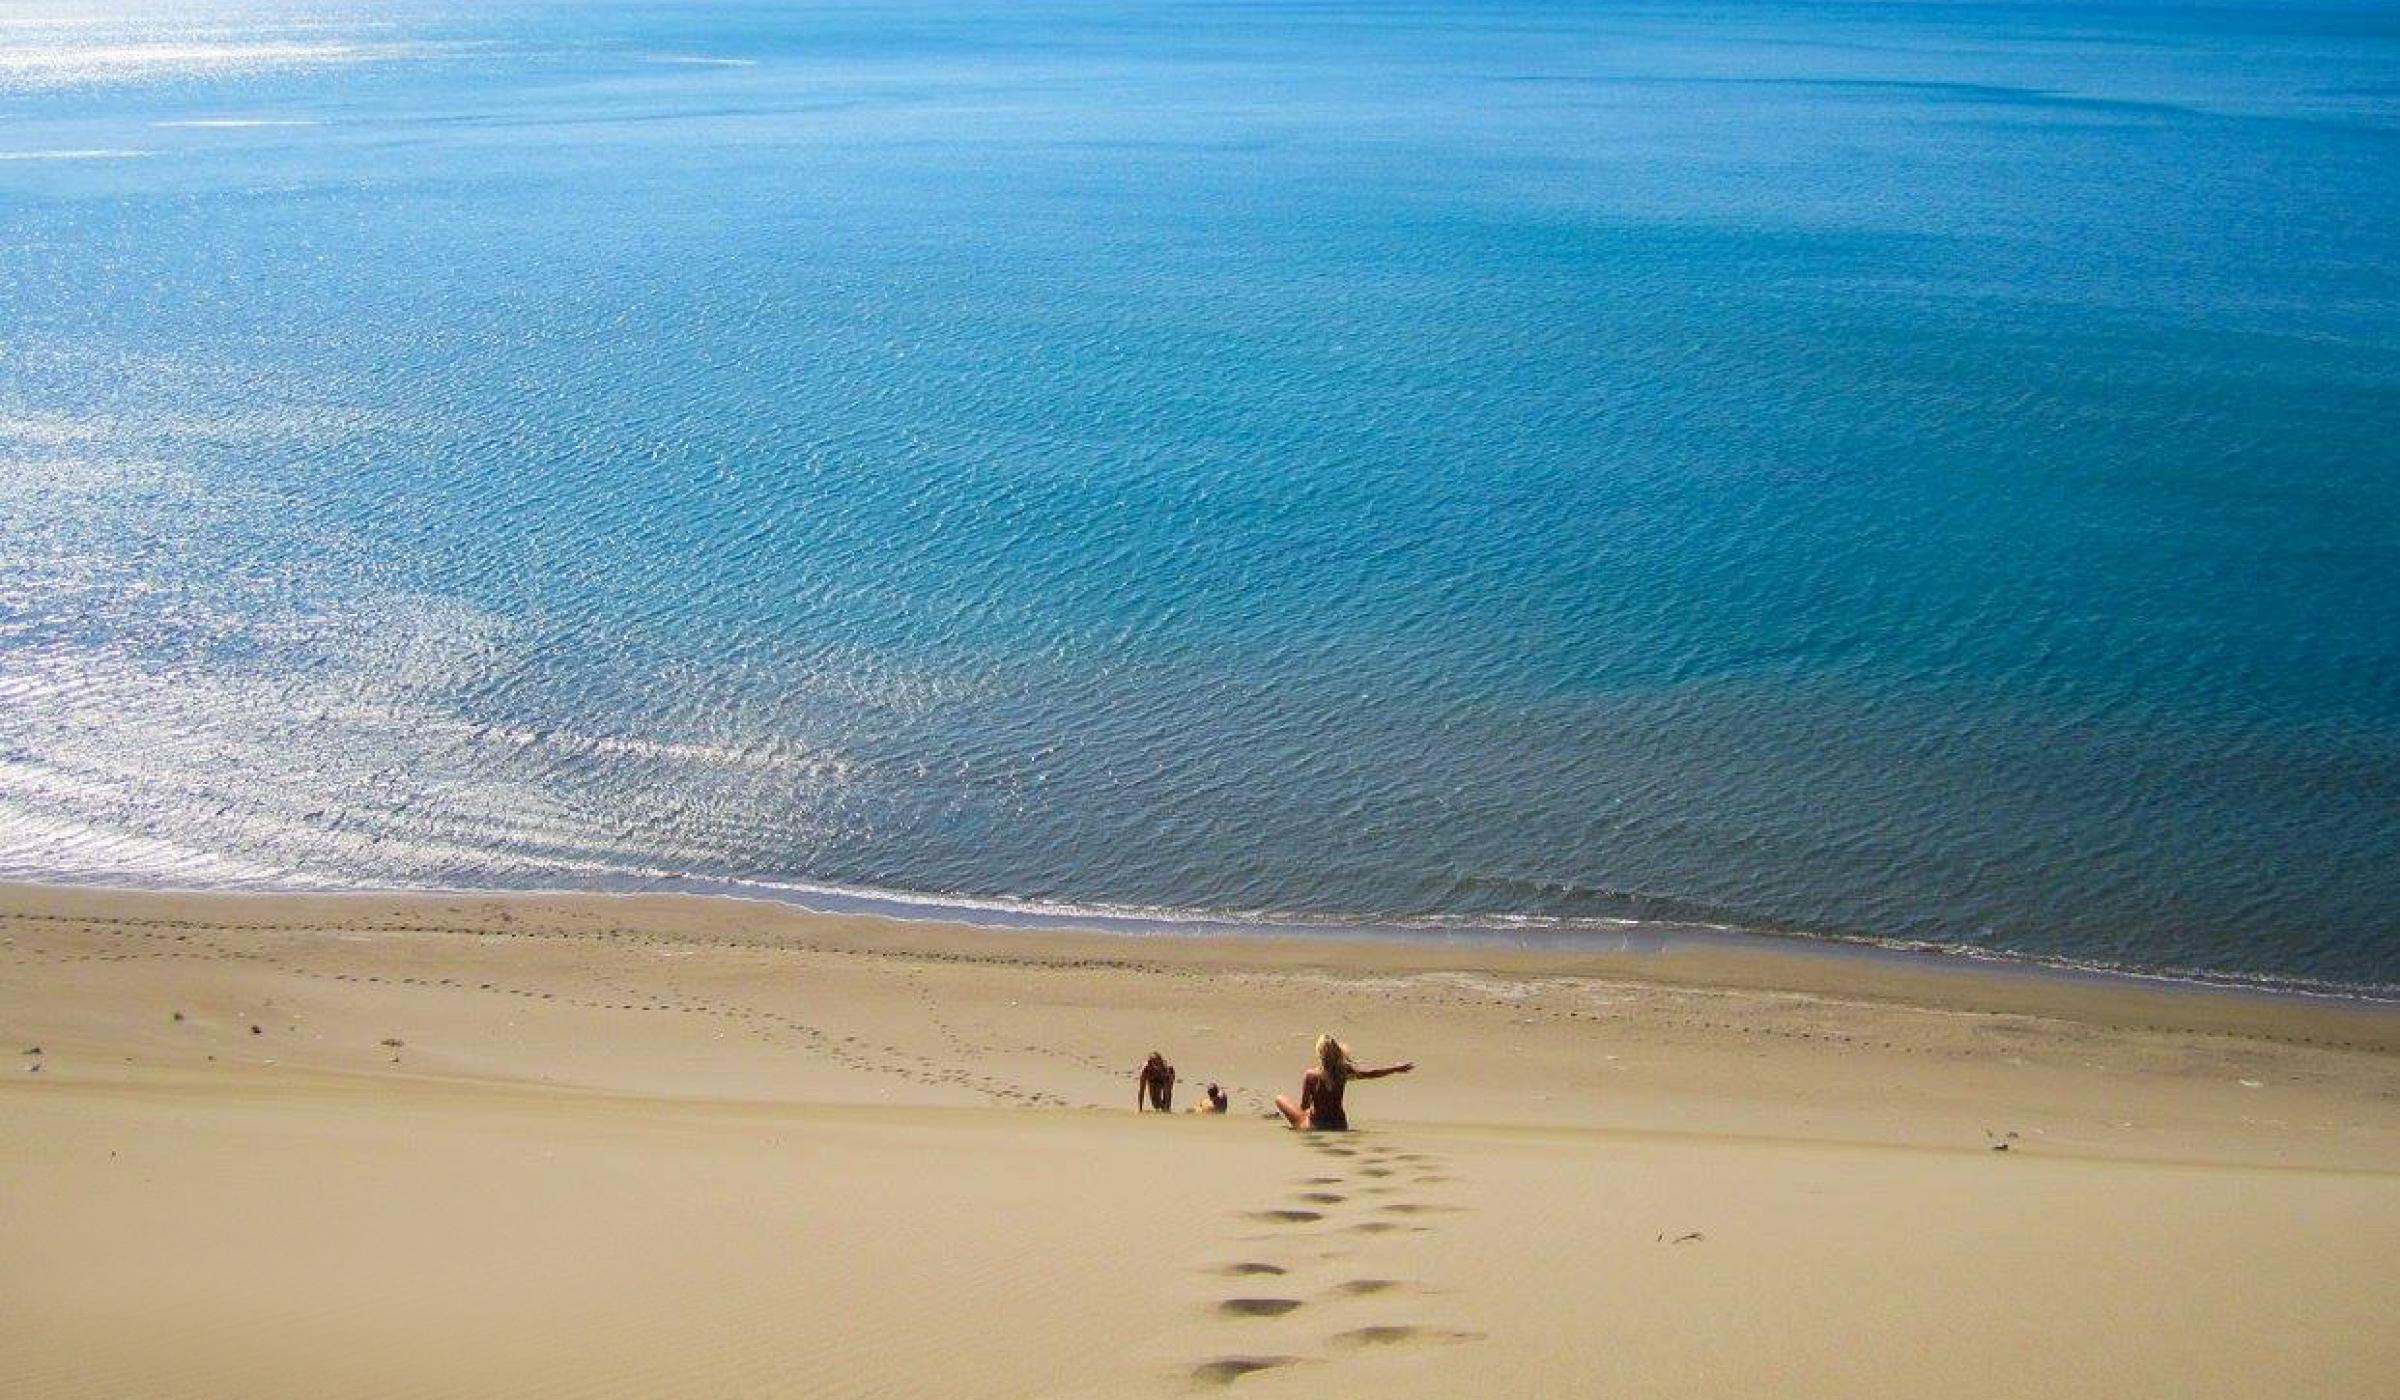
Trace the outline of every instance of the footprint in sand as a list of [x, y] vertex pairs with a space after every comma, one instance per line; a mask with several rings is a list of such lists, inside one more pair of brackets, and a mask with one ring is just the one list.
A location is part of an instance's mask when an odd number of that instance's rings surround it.
[[1325, 1218], [1319, 1211], [1291, 1208], [1283, 1208], [1252, 1212], [1251, 1218], [1274, 1223], [1289, 1224], [1317, 1222]]
[[1400, 1288], [1404, 1285], [1398, 1280], [1379, 1278], [1361, 1278], [1344, 1281], [1329, 1291], [1336, 1295], [1354, 1297], [1372, 1296]]
[[1196, 1382], [1220, 1387], [1228, 1386], [1246, 1376], [1292, 1364], [1298, 1359], [1286, 1356], [1236, 1356], [1213, 1359], [1196, 1366], [1191, 1373]]
[[1327, 1340], [1334, 1346], [1350, 1349], [1358, 1349], [1407, 1345], [1446, 1344], [1480, 1340], [1483, 1334], [1471, 1332], [1411, 1325], [1374, 1325], [1349, 1330], [1335, 1335]]
[[[1342, 1267], [1338, 1262], [1368, 1246], [1358, 1236], [1379, 1237], [1430, 1233], [1430, 1227], [1414, 1218], [1457, 1212], [1461, 1207], [1414, 1199], [1375, 1201], [1373, 1218], [1336, 1223], [1336, 1237], [1310, 1231], [1291, 1237], [1329, 1243], [1342, 1236], [1356, 1240], [1316, 1257], [1324, 1264]], [[1328, 1157], [1364, 1157], [1359, 1173], [1375, 1180], [1361, 1189], [1369, 1195], [1380, 1196], [1409, 1189], [1391, 1178], [1405, 1176], [1416, 1186], [1450, 1181], [1427, 1154], [1395, 1151], [1377, 1144], [1310, 1140], [1307, 1146]], [[1421, 1324], [1379, 1323], [1329, 1332], [1323, 1339], [1328, 1355], [1453, 1344], [1480, 1340], [1483, 1334]], [[1301, 1179], [1295, 1205], [1248, 1212], [1246, 1218], [1281, 1225], [1313, 1225], [1327, 1220], [1327, 1212], [1350, 1201], [1348, 1193], [1324, 1188], [1344, 1186], [1343, 1176], [1323, 1175]], [[1421, 1285], [1399, 1278], [1359, 1275], [1321, 1286], [1312, 1295], [1338, 1319], [1343, 1309], [1364, 1300], [1422, 1293]], [[1199, 1362], [1189, 1374], [1196, 1383], [1225, 1388], [1250, 1375], [1299, 1363], [1301, 1357], [1228, 1355]], [[1257, 1321], [1283, 1318], [1306, 1305], [1301, 1297], [1244, 1295], [1216, 1300], [1211, 1311], [1229, 1320]], [[1209, 1272], [1232, 1277], [1286, 1278], [1292, 1271], [1284, 1264], [1247, 1260], [1213, 1267]]]

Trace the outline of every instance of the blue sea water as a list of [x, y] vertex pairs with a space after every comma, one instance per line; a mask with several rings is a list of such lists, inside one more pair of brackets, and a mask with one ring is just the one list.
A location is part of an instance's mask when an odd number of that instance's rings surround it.
[[162, 6], [20, 0], [0, 10], [0, 876], [210, 885], [721, 888], [1565, 935], [1655, 921], [1900, 940], [2117, 966], [2400, 987], [2400, 9], [2388, 4], [1003, 3], [242, 0]]

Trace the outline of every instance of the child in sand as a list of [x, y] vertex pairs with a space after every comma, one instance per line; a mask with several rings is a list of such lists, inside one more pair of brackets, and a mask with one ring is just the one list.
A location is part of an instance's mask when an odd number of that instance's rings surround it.
[[1293, 1129], [1303, 1131], [1343, 1131], [1349, 1128], [1342, 1100], [1347, 1083], [1354, 1079], [1372, 1079], [1413, 1071], [1413, 1062], [1405, 1062], [1376, 1069], [1358, 1069], [1343, 1043], [1330, 1034], [1319, 1035], [1315, 1045], [1317, 1065], [1305, 1074], [1299, 1102], [1278, 1095], [1274, 1103]]
[[1203, 1101], [1193, 1106], [1188, 1111], [1195, 1114], [1225, 1114], [1228, 1110], [1228, 1100], [1226, 1094], [1217, 1083], [1211, 1082], [1206, 1086]]

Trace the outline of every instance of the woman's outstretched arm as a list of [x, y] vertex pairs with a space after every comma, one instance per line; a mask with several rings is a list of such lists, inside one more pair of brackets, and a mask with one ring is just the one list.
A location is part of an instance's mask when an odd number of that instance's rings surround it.
[[1379, 1068], [1359, 1070], [1354, 1073], [1352, 1077], [1360, 1079], [1374, 1079], [1396, 1074], [1404, 1074], [1413, 1070], [1413, 1062], [1405, 1062]]

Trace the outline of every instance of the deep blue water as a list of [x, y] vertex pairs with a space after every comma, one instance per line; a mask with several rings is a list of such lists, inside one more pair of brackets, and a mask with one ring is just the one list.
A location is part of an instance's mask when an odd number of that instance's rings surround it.
[[1559, 930], [1635, 918], [1917, 940], [2091, 962], [2400, 985], [2400, 6], [2140, 5], [223, 3], [128, 21], [115, 4], [29, 2], [0, 9], [0, 876], [237, 885], [813, 886], [1094, 907]]

